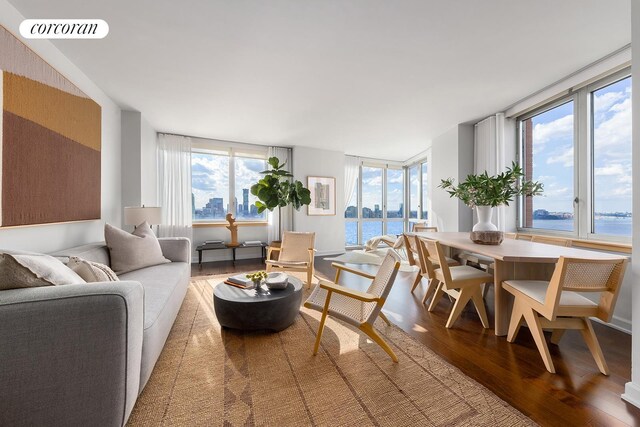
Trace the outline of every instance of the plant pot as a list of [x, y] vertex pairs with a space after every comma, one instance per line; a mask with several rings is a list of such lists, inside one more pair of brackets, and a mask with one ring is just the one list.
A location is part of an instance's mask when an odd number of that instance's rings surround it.
[[480, 231], [497, 231], [497, 227], [491, 222], [492, 212], [492, 206], [476, 206], [476, 211], [478, 219], [478, 222], [474, 225], [472, 230], [475, 232]]

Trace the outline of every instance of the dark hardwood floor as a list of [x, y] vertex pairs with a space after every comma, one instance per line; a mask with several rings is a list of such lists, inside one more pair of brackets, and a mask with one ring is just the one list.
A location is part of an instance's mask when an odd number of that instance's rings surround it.
[[[547, 372], [527, 328], [523, 328], [514, 343], [508, 343], [504, 337], [496, 337], [491, 329], [483, 329], [476, 313], [469, 304], [452, 329], [445, 329], [445, 324], [452, 306], [445, 297], [430, 314], [421, 303], [426, 281], [412, 295], [409, 288], [413, 278], [409, 273], [400, 273], [383, 310], [390, 320], [433, 351], [541, 425], [550, 426], [599, 426], [640, 425], [640, 410], [620, 399], [631, 374], [631, 336], [594, 322], [594, 328], [611, 371], [611, 376], [601, 375], [578, 331], [567, 331], [559, 346], [549, 345], [558, 374]], [[230, 273], [262, 269], [263, 265], [260, 260], [239, 260], [235, 266], [229, 261], [205, 263], [200, 268], [196, 263], [192, 268], [192, 276]], [[330, 262], [316, 257], [316, 274], [333, 280], [334, 272]], [[341, 283], [357, 288], [366, 288], [367, 283], [344, 273]], [[491, 289], [486, 299], [487, 310], [491, 321], [493, 320], [493, 297]], [[360, 266], [366, 271], [371, 266]]]

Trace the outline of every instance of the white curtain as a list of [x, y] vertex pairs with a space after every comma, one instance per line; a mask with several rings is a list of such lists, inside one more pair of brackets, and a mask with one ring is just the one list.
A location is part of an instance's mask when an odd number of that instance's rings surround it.
[[[293, 222], [293, 207], [290, 205], [280, 209], [276, 208], [272, 211], [268, 211], [268, 242], [275, 240], [281, 240], [281, 236], [279, 234], [279, 210], [282, 215], [282, 231], [289, 231], [293, 229], [292, 220]], [[276, 157], [280, 160], [280, 164], [286, 162], [285, 169], [293, 174], [291, 148], [273, 147], [268, 147], [268, 157]]]
[[359, 175], [360, 158], [352, 156], [345, 156], [345, 175], [344, 198], [344, 206], [347, 207], [351, 196], [353, 192], [356, 187]]
[[[490, 175], [494, 175], [502, 172], [512, 163], [506, 159], [505, 131], [505, 114], [499, 113], [494, 116], [489, 117], [475, 125], [474, 146], [474, 174], [480, 174], [486, 171]], [[503, 205], [494, 209], [494, 215], [492, 221], [501, 231], [506, 231], [507, 221], [507, 211]]]
[[191, 139], [187, 137], [165, 134], [158, 134], [158, 181], [159, 199], [162, 210], [162, 224], [159, 229], [159, 237], [187, 237], [192, 240], [192, 201], [191, 170]]

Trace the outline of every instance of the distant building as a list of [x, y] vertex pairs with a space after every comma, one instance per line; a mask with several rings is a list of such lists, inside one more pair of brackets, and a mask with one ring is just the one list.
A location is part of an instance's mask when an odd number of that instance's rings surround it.
[[244, 216], [248, 216], [249, 210], [249, 189], [243, 189], [243, 210]]

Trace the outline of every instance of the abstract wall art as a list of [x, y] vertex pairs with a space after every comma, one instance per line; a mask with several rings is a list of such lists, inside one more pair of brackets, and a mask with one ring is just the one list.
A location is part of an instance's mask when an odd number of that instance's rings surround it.
[[4, 27], [0, 25], [0, 103], [2, 110], [0, 121], [0, 227], [6, 227], [99, 219], [101, 211], [101, 107], [19, 40]]
[[308, 189], [310, 190], [311, 202], [308, 207], [308, 215], [336, 215], [336, 199], [335, 178], [331, 177], [314, 177], [308, 176]]

